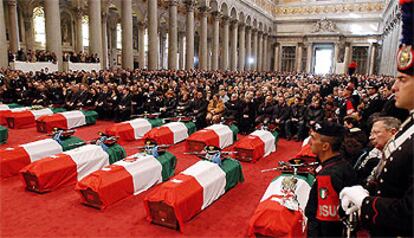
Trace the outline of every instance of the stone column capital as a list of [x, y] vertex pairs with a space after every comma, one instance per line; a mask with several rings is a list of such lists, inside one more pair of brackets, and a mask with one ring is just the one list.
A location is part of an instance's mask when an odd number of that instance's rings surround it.
[[188, 0], [186, 1], [185, 2], [186, 9], [189, 13], [190, 12], [194, 11], [195, 7], [195, 2], [192, 0]]
[[76, 16], [78, 19], [83, 17], [84, 13], [84, 9], [83, 8], [78, 6], [78, 7], [75, 8], [74, 11], [76, 15]]
[[17, 1], [15, 0], [7, 0], [7, 5], [11, 7], [16, 6], [17, 5]]
[[210, 14], [213, 16], [214, 20], [220, 20], [221, 18], [221, 13], [217, 11], [215, 11]]
[[145, 29], [145, 28], [147, 24], [144, 22], [142, 21], [138, 23], [138, 28], [141, 29]]
[[230, 21], [230, 17], [225, 15], [222, 15], [221, 20], [225, 23], [229, 23]]
[[168, 5], [169, 6], [177, 6], [179, 3], [179, 1], [177, 0], [169, 0]]

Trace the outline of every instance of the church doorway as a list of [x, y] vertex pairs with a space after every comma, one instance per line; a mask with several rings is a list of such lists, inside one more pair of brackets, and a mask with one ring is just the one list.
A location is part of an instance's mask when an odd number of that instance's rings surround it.
[[333, 44], [315, 44], [313, 48], [313, 57], [312, 65], [313, 65], [312, 69], [312, 73], [321, 75], [328, 74], [332, 73], [334, 68], [333, 62], [334, 52], [334, 48]]

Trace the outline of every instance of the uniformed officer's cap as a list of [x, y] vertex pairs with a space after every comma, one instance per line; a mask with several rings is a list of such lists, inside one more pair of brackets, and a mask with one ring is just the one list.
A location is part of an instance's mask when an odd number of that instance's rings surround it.
[[376, 89], [378, 90], [379, 86], [378, 83], [372, 82], [370, 82], [367, 87], [369, 89], [373, 89], [371, 88]]
[[219, 147], [211, 145], [207, 145], [205, 148], [206, 153], [211, 154], [215, 154], [221, 151], [221, 149]]
[[397, 54], [397, 65], [398, 71], [409, 75], [414, 76], [414, 0], [400, 0], [401, 13], [402, 25], [402, 31], [401, 44]]
[[145, 140], [145, 146], [153, 147], [157, 145], [157, 144], [156, 140], [148, 138]]
[[321, 123], [315, 123], [313, 130], [317, 133], [321, 135], [332, 137], [342, 137], [345, 131], [343, 126], [340, 125], [336, 123], [325, 121]]

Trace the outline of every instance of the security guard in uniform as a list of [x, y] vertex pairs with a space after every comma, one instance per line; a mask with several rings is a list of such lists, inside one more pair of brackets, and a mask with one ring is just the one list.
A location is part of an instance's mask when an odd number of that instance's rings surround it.
[[316, 180], [311, 189], [308, 202], [305, 210], [305, 214], [308, 219], [308, 237], [325, 237], [329, 236], [340, 237], [342, 234], [343, 228], [339, 211], [339, 193], [342, 188], [356, 184], [356, 174], [349, 163], [340, 155], [340, 148], [344, 133], [344, 128], [337, 124], [325, 121], [324, 122], [315, 124], [314, 129], [311, 133], [311, 138], [310, 142], [312, 153], [316, 154], [321, 164], [316, 170]]
[[361, 224], [364, 228], [368, 229], [372, 236], [402, 236], [413, 237], [413, 203], [414, 173], [413, 169], [414, 153], [414, 102], [413, 98], [414, 90], [414, 0], [400, 0], [403, 24], [403, 31], [402, 44], [397, 55], [398, 74], [392, 90], [395, 90], [396, 107], [406, 109], [410, 111], [410, 115], [401, 126], [399, 131], [385, 146], [383, 150], [383, 156], [375, 171], [375, 176], [370, 184], [374, 183], [374, 189], [367, 190], [361, 186], [356, 186], [344, 188], [340, 194], [342, 208], [349, 214], [358, 211]]

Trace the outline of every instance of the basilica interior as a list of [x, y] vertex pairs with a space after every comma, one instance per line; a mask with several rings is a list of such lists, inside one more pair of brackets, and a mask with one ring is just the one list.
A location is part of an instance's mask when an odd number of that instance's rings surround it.
[[20, 49], [33, 51], [46, 50], [56, 53], [59, 70], [64, 70], [63, 57], [70, 52], [85, 52], [89, 54], [96, 54], [101, 59], [99, 68], [121, 67], [125, 68], [225, 70], [293, 71], [315, 73], [345, 73], [350, 62], [355, 61], [359, 66], [356, 73], [395, 75], [396, 69], [394, 60], [397, 49], [401, 27], [397, 1], [389, 0], [177, 0], [2, 0], [0, 20], [1, 66], [7, 66], [7, 48], [14, 54]]

